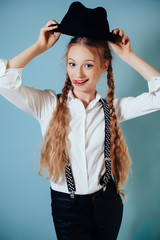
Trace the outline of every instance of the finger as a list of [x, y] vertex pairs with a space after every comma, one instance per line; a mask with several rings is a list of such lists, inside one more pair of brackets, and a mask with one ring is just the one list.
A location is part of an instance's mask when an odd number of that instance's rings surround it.
[[124, 34], [124, 30], [120, 30], [119, 33], [119, 37], [120, 35], [123, 39]]
[[112, 31], [114, 35], [115, 34], [119, 33], [119, 30], [120, 32], [119, 28], [117, 28]]
[[121, 47], [119, 46], [120, 45], [109, 41], [108, 40], [108, 44], [111, 49], [116, 53], [118, 53], [116, 52], [121, 50]]
[[107, 41], [108, 45], [112, 48], [112, 46], [114, 46], [116, 44], [110, 41]]
[[41, 28], [41, 31], [44, 32], [53, 30], [57, 28], [58, 26], [57, 24], [56, 26], [52, 26], [46, 27]]
[[60, 32], [57, 32], [55, 35], [56, 40], [58, 40], [61, 34]]
[[130, 41], [129, 37], [125, 35], [124, 36], [122, 40], [122, 44], [125, 45]]
[[114, 47], [118, 47], [120, 46], [116, 43], [109, 41], [107, 41], [109, 46], [113, 49]]
[[54, 20], [49, 20], [45, 26], [46, 27], [47, 27], [53, 24], [59, 24]]
[[53, 24], [59, 24], [54, 20], [49, 20], [45, 26], [45, 27], [49, 26]]

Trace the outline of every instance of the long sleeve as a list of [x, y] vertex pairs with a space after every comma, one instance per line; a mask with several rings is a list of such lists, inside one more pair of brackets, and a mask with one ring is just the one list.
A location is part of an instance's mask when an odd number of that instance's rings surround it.
[[40, 122], [45, 116], [48, 112], [53, 111], [56, 105], [57, 101], [57, 99], [55, 91], [46, 89], [47, 90], [42, 90], [36, 89], [22, 85], [22, 81], [21, 79], [23, 68], [19, 68], [7, 69], [6, 70], [7, 60], [4, 60], [0, 59], [0, 94], [10, 102], [22, 110], [36, 118]]
[[149, 91], [141, 94], [136, 97], [129, 97], [119, 98], [115, 98], [114, 103], [116, 113], [119, 119], [119, 122], [121, 122], [134, 118], [141, 116], [160, 110], [160, 77], [152, 77], [150, 82], [147, 82]]

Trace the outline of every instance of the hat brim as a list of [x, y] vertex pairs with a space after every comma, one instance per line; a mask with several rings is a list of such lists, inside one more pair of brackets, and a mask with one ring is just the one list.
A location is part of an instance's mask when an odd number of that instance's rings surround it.
[[107, 41], [116, 42], [117, 40], [117, 35], [113, 34], [113, 32], [110, 32], [105, 35], [104, 33], [102, 36], [101, 32], [100, 32], [95, 35], [95, 32], [93, 35], [92, 32], [84, 32], [84, 29], [78, 28], [78, 30], [77, 32], [77, 28], [69, 27], [70, 26], [64, 28], [64, 27], [60, 25], [62, 24], [58, 24], [58, 28], [56, 28], [53, 32], [53, 33], [55, 32], [59, 32], [66, 35], [74, 37], [86, 37], [91, 38], [95, 40]]

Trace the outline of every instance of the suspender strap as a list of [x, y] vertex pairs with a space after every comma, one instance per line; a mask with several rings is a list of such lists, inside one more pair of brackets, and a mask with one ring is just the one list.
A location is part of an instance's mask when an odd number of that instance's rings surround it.
[[[65, 161], [64, 159], [65, 167], [65, 172], [67, 183], [68, 190], [70, 193], [71, 198], [74, 198], [74, 195], [76, 190], [73, 176], [72, 172], [71, 165], [68, 155], [68, 153], [65, 153]], [[60, 98], [62, 94], [60, 93], [61, 94], [57, 94], [57, 98], [59, 99]]]
[[64, 160], [65, 164], [65, 171], [67, 183], [68, 189], [70, 193], [71, 198], [74, 198], [74, 195], [76, 190], [73, 176], [71, 166], [71, 164], [68, 157], [68, 154], [65, 154], [65, 162]]
[[105, 123], [105, 146], [104, 151], [105, 163], [106, 171], [102, 176], [100, 180], [100, 184], [103, 185], [103, 190], [105, 191], [107, 184], [108, 183], [111, 176], [111, 167], [110, 150], [110, 128], [109, 130], [110, 124], [110, 117], [108, 105], [107, 101], [104, 99], [103, 99], [98, 100], [102, 103], [103, 111], [104, 109]]

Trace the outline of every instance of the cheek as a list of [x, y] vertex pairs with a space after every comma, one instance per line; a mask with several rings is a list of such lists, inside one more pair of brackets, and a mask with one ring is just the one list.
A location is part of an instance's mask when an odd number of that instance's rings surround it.
[[70, 68], [67, 68], [67, 72], [70, 77], [72, 74], [72, 72]]
[[98, 70], [99, 69], [94, 69], [96, 70], [92, 72], [92, 77], [93, 79], [98, 80], [101, 74], [100, 73]]

